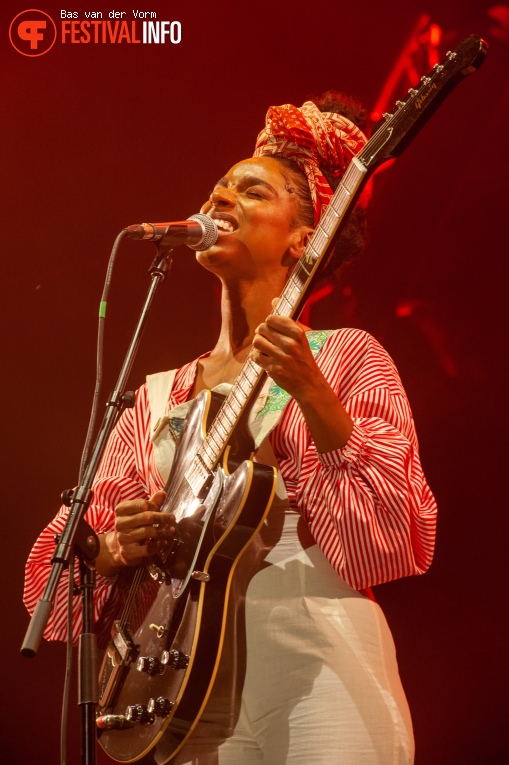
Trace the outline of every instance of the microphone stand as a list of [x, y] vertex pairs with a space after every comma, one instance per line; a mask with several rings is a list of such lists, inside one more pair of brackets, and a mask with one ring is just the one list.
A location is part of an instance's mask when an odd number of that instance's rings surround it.
[[24, 657], [33, 658], [36, 654], [51, 612], [58, 584], [64, 569], [69, 567], [69, 576], [73, 575], [74, 555], [78, 556], [80, 564], [80, 589], [82, 596], [83, 625], [79, 641], [79, 666], [78, 703], [82, 708], [82, 765], [96, 765], [97, 728], [95, 722], [98, 699], [97, 643], [94, 631], [93, 608], [93, 593], [95, 585], [95, 575], [94, 562], [99, 553], [99, 541], [95, 532], [83, 518], [92, 500], [92, 485], [110, 435], [123, 409], [134, 406], [135, 397], [133, 392], [124, 392], [141, 339], [157, 287], [165, 279], [171, 264], [171, 249], [158, 243], [156, 256], [149, 271], [152, 281], [114, 390], [106, 404], [106, 411], [88, 463], [84, 472], [82, 484], [74, 491], [63, 492], [64, 502], [71, 508], [62, 534], [58, 535], [49, 578], [42, 598], [38, 601], [25, 636], [21, 651]]

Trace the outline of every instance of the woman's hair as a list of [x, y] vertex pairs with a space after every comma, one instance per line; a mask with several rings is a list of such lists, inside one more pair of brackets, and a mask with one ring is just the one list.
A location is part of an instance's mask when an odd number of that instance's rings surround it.
[[[320, 275], [320, 283], [334, 278], [343, 264], [357, 255], [363, 248], [366, 238], [366, 222], [364, 209], [357, 205], [351, 210], [346, 224], [333, 247], [332, 252], [326, 265]], [[308, 183], [305, 173], [294, 160], [275, 154], [270, 157], [277, 161], [290, 171], [293, 189], [298, 201], [298, 218], [291, 222], [293, 227], [303, 224], [314, 228], [314, 210]], [[366, 126], [366, 112], [362, 105], [355, 99], [334, 91], [327, 91], [322, 96], [309, 98], [318, 106], [321, 112], [333, 112], [344, 116], [364, 131]], [[326, 166], [319, 165], [322, 172], [334, 192], [341, 180], [331, 176]]]

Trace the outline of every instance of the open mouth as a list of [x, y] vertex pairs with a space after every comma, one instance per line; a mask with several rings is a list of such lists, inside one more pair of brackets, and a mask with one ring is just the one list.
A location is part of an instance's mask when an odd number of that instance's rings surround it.
[[225, 213], [219, 214], [213, 212], [210, 216], [215, 222], [218, 228], [220, 234], [229, 234], [235, 232], [238, 228], [238, 222], [231, 216]]

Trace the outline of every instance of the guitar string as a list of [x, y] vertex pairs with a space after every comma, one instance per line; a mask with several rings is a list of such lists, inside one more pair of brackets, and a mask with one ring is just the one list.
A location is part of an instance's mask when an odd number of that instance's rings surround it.
[[[134, 576], [119, 619], [121, 626], [125, 627], [132, 615], [133, 605], [138, 591], [143, 583], [144, 578], [148, 580], [149, 574], [146, 563], [145, 563], [139, 567]], [[164, 564], [166, 564], [172, 549], [161, 552], [160, 556]], [[182, 477], [180, 483], [176, 488], [177, 493], [184, 481], [184, 477]], [[164, 510], [164, 504], [161, 512], [168, 512], [168, 510]]]
[[138, 587], [143, 576], [143, 568], [141, 568], [136, 571], [132, 582], [119, 620], [122, 627], [125, 627], [129, 620], [131, 610]]

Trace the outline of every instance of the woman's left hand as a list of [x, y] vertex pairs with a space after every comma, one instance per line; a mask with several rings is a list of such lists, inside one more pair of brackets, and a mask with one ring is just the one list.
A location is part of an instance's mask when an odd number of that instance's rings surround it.
[[265, 370], [276, 383], [299, 402], [305, 402], [311, 393], [316, 391], [317, 386], [328, 385], [317, 365], [311, 351], [304, 329], [296, 322], [286, 317], [270, 314], [265, 321], [257, 327], [253, 342], [253, 349], [250, 354], [251, 359]]
[[313, 357], [305, 331], [299, 324], [289, 318], [272, 314], [256, 329], [250, 356], [254, 362], [264, 369], [276, 383], [294, 398], [299, 405], [318, 451], [324, 453], [343, 447], [350, 437], [353, 427], [353, 421], [326, 380]]

